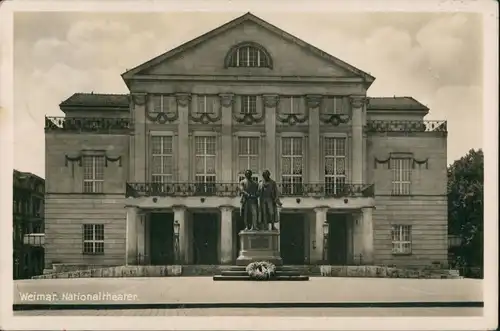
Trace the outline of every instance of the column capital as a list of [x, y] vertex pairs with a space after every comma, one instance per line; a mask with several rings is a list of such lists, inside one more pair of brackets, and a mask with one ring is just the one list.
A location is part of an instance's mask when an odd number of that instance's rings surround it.
[[351, 95], [349, 98], [351, 104], [353, 108], [358, 108], [363, 107], [363, 106], [368, 104], [369, 102], [369, 100], [366, 96], [362, 95]]
[[275, 94], [264, 94], [262, 97], [264, 102], [264, 106], [267, 108], [276, 108], [279, 102], [279, 95]]
[[131, 98], [134, 105], [144, 105], [147, 101], [147, 93], [131, 93]]
[[172, 208], [173, 211], [176, 212], [183, 212], [187, 210], [185, 209], [187, 209], [185, 205], [173, 205]]
[[328, 206], [319, 206], [312, 209], [314, 210], [316, 214], [321, 213], [327, 213], [327, 212], [329, 208]]
[[321, 104], [323, 96], [321, 95], [306, 95], [306, 101], [307, 107], [313, 109], [318, 108]]
[[234, 99], [234, 94], [230, 93], [220, 93], [219, 96], [221, 104], [224, 107], [229, 107], [233, 105]]
[[222, 212], [232, 212], [234, 209], [234, 207], [230, 205], [221, 205], [223, 206], [219, 206], [219, 208], [221, 211]]
[[188, 105], [191, 100], [191, 94], [189, 93], [176, 93], [175, 95], [178, 106], [183, 107], [189, 106]]

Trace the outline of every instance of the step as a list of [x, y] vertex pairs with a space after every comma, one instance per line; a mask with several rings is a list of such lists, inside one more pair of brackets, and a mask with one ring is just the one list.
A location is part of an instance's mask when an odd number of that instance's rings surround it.
[[[248, 275], [246, 276], [230, 276], [216, 275], [218, 276], [213, 276], [213, 280], [216, 281], [254, 281]], [[275, 276], [277, 277], [267, 280], [268, 281], [305, 281], [309, 280], [309, 276]]]
[[[245, 270], [239, 271], [235, 271], [231, 270], [229, 271], [222, 271], [221, 274], [223, 276], [248, 276], [248, 274]], [[277, 270], [276, 273], [277, 276], [300, 276], [301, 274], [300, 272], [296, 271], [283, 271]]]

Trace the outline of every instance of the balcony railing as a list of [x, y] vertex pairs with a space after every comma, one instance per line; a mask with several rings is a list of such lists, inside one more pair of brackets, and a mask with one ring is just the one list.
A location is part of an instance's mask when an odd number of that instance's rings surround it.
[[447, 121], [443, 120], [433, 121], [411, 121], [389, 120], [372, 120], [367, 122], [365, 129], [368, 132], [431, 132], [447, 132]]
[[[133, 197], [165, 196], [178, 197], [198, 196], [203, 197], [208, 196], [231, 197], [239, 196], [239, 183], [154, 183], [126, 183], [126, 197]], [[352, 197], [374, 197], [374, 184], [336, 184], [314, 183], [278, 183], [279, 196], [284, 197], [331, 197], [335, 198]]]
[[113, 118], [91, 117], [49, 117], [45, 116], [45, 131], [80, 132], [108, 133], [129, 131], [133, 129], [132, 120], [128, 118]]

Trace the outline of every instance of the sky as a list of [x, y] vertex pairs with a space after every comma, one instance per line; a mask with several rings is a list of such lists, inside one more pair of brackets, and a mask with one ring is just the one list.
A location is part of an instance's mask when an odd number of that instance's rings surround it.
[[[292, 13], [276, 13], [252, 11], [252, 13], [336, 57], [376, 77], [375, 81], [368, 91], [368, 96], [411, 96], [429, 107], [430, 111], [427, 120], [448, 120], [448, 164], [459, 158], [473, 148], [482, 148], [483, 102], [483, 68], [482, 22], [480, 14], [464, 13]], [[32, 172], [44, 178], [44, 116], [63, 116], [57, 105], [76, 92], [111, 93], [127, 93], [128, 89], [120, 76], [123, 72], [235, 18], [246, 12], [103, 13], [81, 12], [26, 12], [14, 14], [14, 166], [17, 170]]]

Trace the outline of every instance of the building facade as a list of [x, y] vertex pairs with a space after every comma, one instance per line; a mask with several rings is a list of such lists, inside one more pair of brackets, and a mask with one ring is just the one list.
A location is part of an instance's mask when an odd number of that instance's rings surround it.
[[13, 279], [23, 279], [42, 274], [44, 266], [44, 180], [33, 174], [14, 170], [13, 175]]
[[[238, 183], [246, 169], [252, 169], [257, 180], [266, 168], [278, 183], [283, 204], [280, 214], [280, 251], [285, 264], [373, 264], [424, 265], [447, 262], [446, 121], [425, 121], [429, 109], [411, 97], [367, 98], [367, 91], [375, 78], [248, 13], [203, 35], [124, 73], [122, 77], [130, 92], [126, 95], [87, 94], [77, 93], [59, 105], [66, 117], [46, 118], [46, 269], [55, 263], [95, 265], [152, 264], [233, 264], [238, 254], [238, 233], [243, 227], [239, 211]], [[178, 224], [178, 233], [174, 233], [174, 224]]]

